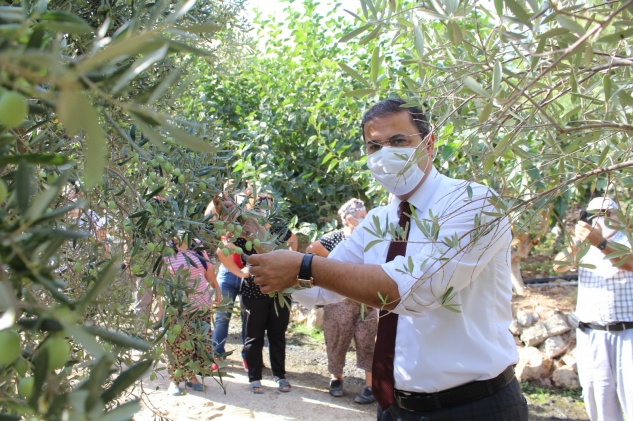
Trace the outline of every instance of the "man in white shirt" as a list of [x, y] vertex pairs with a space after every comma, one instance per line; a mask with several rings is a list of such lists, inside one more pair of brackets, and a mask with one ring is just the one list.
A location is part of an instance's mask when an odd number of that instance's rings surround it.
[[[508, 329], [511, 322], [510, 229], [508, 221], [492, 204], [494, 192], [485, 186], [449, 178], [438, 173], [432, 164], [435, 139], [421, 110], [407, 107], [402, 99], [389, 99], [376, 104], [365, 114], [361, 125], [367, 154], [367, 163], [373, 177], [395, 197], [390, 204], [373, 210], [351, 236], [333, 250], [328, 259], [286, 251], [277, 251], [249, 258], [250, 270], [264, 294], [294, 286], [317, 287], [306, 291], [316, 305], [331, 302], [341, 295], [382, 310], [374, 360], [374, 393], [379, 403], [378, 420], [527, 420], [527, 406], [512, 369], [518, 358], [515, 343]], [[388, 367], [388, 372], [378, 375], [377, 367]], [[307, 294], [300, 290], [295, 296]]]
[[[624, 228], [619, 222], [617, 214], [619, 207], [615, 201], [607, 197], [597, 197], [590, 201], [583, 216], [575, 226], [574, 240], [570, 247], [556, 256], [555, 271], [561, 273], [570, 269], [578, 263], [578, 293], [576, 316], [580, 321], [576, 336], [576, 353], [578, 371], [586, 409], [592, 421], [624, 421], [624, 414], [627, 420], [633, 420], [633, 261], [630, 250], [631, 246], [627, 235], [618, 229]], [[606, 257], [618, 251], [626, 252], [610, 259]], [[582, 246], [589, 243], [588, 249]], [[584, 248], [583, 253], [578, 252]]]

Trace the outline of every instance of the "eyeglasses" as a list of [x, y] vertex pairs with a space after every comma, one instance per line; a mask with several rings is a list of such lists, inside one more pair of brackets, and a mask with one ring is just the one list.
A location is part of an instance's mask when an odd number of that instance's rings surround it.
[[376, 152], [380, 150], [385, 146], [392, 147], [408, 147], [414, 145], [416, 139], [411, 136], [421, 136], [421, 133], [414, 133], [407, 135], [397, 135], [387, 140], [381, 141], [366, 140], [365, 144], [363, 148], [364, 152], [368, 155]]
[[607, 216], [605, 217], [610, 217], [613, 215], [613, 211], [608, 209], [606, 210], [599, 210], [592, 212], [587, 212], [588, 218], [590, 219], [596, 217], [601, 217]]

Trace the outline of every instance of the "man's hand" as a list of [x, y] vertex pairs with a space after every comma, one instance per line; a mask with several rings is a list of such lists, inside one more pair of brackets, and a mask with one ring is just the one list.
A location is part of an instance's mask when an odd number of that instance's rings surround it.
[[582, 221], [578, 221], [575, 227], [575, 238], [580, 242], [587, 240], [590, 244], [597, 247], [604, 239], [602, 235], [601, 227], [599, 225], [593, 226], [586, 222]]
[[288, 250], [278, 250], [269, 253], [253, 255], [248, 258], [247, 262], [250, 267], [250, 272], [254, 277], [253, 282], [259, 286], [262, 293], [267, 294], [272, 292], [283, 291], [284, 289], [293, 287], [297, 285], [297, 277], [304, 254]]

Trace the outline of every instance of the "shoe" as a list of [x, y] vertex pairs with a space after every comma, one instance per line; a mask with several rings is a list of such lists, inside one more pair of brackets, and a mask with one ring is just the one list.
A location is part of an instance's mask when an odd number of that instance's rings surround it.
[[376, 401], [375, 397], [373, 396], [371, 387], [366, 387], [361, 394], [355, 397], [354, 402], [361, 404], [368, 404], [372, 403]]
[[329, 394], [334, 397], [342, 397], [343, 395], [343, 387], [342, 380], [336, 379], [331, 379], [330, 381], [329, 390]]
[[185, 382], [186, 387], [189, 387], [193, 389], [193, 390], [197, 392], [201, 392], [204, 391], [204, 387], [203, 385], [199, 383], [197, 383], [187, 382], [189, 381]]
[[182, 392], [179, 386], [172, 382], [171, 382], [169, 386], [167, 391], [169, 395], [177, 396], [182, 394]]
[[290, 392], [291, 388], [291, 386], [287, 379], [283, 378], [274, 377], [275, 382], [277, 382], [279, 391], [285, 393]]
[[249, 386], [252, 393], [257, 394], [263, 394], [264, 392], [261, 383], [261, 381], [252, 381]]
[[243, 366], [244, 370], [248, 373], [248, 367], [247, 360], [245, 359], [243, 359]]

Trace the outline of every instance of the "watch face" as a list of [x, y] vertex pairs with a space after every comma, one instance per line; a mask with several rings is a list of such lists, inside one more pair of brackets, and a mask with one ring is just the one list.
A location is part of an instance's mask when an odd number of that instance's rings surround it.
[[300, 279], [298, 279], [298, 283], [299, 287], [304, 288], [311, 288], [313, 287], [312, 280]]

